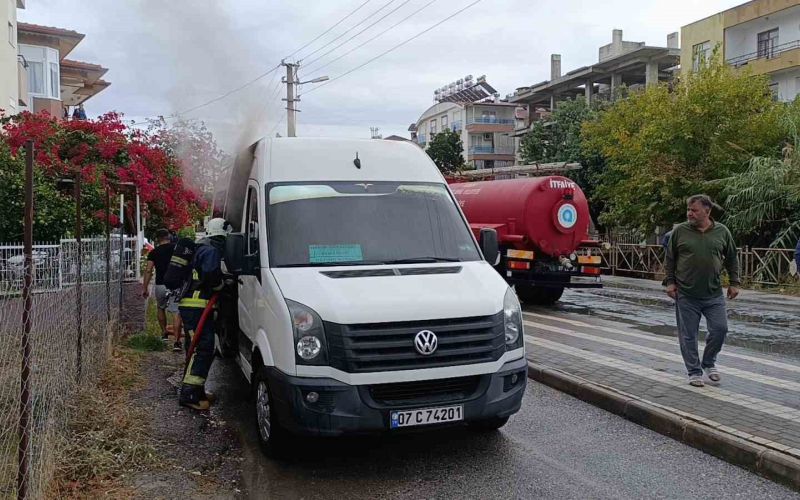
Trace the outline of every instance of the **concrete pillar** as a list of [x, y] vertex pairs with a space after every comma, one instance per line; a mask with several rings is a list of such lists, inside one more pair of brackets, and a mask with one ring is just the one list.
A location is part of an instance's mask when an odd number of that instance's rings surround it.
[[551, 54], [551, 81], [556, 80], [561, 77], [561, 55], [557, 54]]
[[659, 80], [659, 68], [657, 63], [650, 61], [646, 62], [646, 70], [645, 74], [646, 84], [649, 87], [658, 84]]
[[680, 48], [679, 36], [679, 32], [674, 32], [670, 34], [669, 33], [667, 40], [667, 47], [670, 49], [676, 49]]
[[585, 99], [588, 105], [592, 102], [594, 86], [594, 82], [590, 80], [587, 80], [585, 86]]
[[611, 90], [612, 98], [616, 98], [618, 92], [623, 83], [622, 76], [623, 75], [615, 73], [611, 75]]
[[556, 96], [555, 94], [552, 94], [550, 98], [550, 110], [551, 112], [555, 111], [557, 101]]

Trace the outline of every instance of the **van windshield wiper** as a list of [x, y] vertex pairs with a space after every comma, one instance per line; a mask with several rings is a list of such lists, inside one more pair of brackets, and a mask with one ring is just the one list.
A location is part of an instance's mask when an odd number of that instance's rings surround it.
[[425, 263], [448, 262], [461, 262], [461, 259], [456, 258], [436, 257], [418, 257], [416, 258], [397, 259], [383, 262], [386, 264], [404, 264]]

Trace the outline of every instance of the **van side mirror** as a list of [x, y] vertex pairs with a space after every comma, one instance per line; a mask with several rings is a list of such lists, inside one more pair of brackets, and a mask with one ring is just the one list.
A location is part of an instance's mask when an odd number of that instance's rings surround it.
[[498, 237], [496, 230], [488, 228], [482, 228], [480, 232], [479, 244], [484, 255], [485, 260], [493, 266], [497, 266], [500, 255]]
[[229, 272], [235, 275], [250, 275], [254, 274], [254, 270], [250, 268], [250, 261], [246, 258], [245, 251], [245, 233], [231, 233], [226, 237], [225, 254], [225, 260], [226, 266]]

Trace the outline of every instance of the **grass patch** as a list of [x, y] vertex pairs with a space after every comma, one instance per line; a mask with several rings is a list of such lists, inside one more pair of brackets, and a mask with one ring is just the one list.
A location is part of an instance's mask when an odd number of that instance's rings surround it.
[[140, 333], [129, 337], [126, 342], [126, 346], [137, 351], [163, 351], [165, 347], [163, 342], [160, 336], [154, 336], [148, 333]]
[[115, 348], [107, 367], [97, 384], [83, 390], [73, 402], [75, 414], [69, 425], [68, 439], [60, 446], [58, 466], [50, 495], [51, 498], [89, 498], [99, 491], [109, 491], [124, 474], [143, 470], [157, 463], [156, 452], [148, 436], [146, 412], [138, 405], [131, 402], [131, 392], [143, 383], [139, 370], [142, 360], [142, 354], [125, 348]]

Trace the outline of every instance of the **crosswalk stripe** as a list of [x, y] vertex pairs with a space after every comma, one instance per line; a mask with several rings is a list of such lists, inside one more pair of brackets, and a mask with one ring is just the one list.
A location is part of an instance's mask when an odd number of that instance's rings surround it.
[[[551, 332], [622, 348], [679, 363], [683, 366], [683, 360], [680, 355], [671, 353], [626, 342], [547, 325], [525, 321], [524, 325]], [[785, 380], [778, 378], [739, 369], [727, 366], [718, 365], [718, 368], [728, 374], [772, 386], [795, 391], [800, 391], [800, 383]]]
[[627, 362], [594, 353], [588, 352], [544, 339], [526, 336], [527, 343], [587, 360], [593, 363], [628, 372], [637, 377], [644, 378], [707, 397], [760, 412], [776, 418], [800, 423], [800, 410], [749, 396], [744, 396], [716, 387], [696, 388], [689, 385], [684, 377], [661, 372], [645, 366]]
[[[637, 333], [625, 330], [599, 325], [590, 324], [583, 322], [559, 317], [528, 312], [523, 312], [523, 315], [537, 318], [548, 319], [554, 321], [570, 324], [574, 326], [585, 327], [593, 329], [646, 340], [661, 343], [673, 345], [677, 345], [677, 338], [667, 339], [652, 335]], [[734, 352], [726, 351], [725, 356], [749, 361], [789, 371], [800, 373], [800, 366]]]

